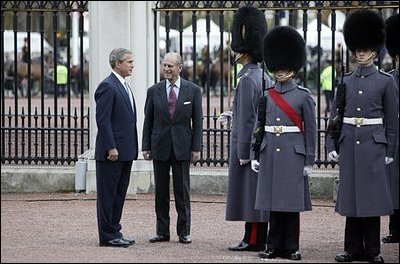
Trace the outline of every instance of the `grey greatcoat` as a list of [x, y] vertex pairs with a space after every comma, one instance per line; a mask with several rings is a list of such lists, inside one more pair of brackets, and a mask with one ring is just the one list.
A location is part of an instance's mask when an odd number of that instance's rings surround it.
[[[388, 166], [388, 174], [393, 204], [393, 208], [395, 209], [399, 209], [399, 156], [399, 131], [396, 137], [396, 148], [394, 156], [394, 161], [390, 164]], [[397, 102], [399, 102], [399, 69], [397, 69], [390, 72], [390, 73], [394, 78], [396, 82], [397, 88], [396, 93], [397, 91]]]
[[[346, 85], [346, 104], [343, 117], [374, 118], [383, 118], [384, 125], [380, 124], [372, 125], [363, 125], [359, 127], [349, 124], [343, 124], [342, 131], [339, 141], [340, 148], [339, 161], [339, 175], [340, 179], [335, 211], [342, 215], [349, 217], [367, 217], [387, 215], [393, 213], [390, 193], [385, 162], [385, 157], [394, 157], [398, 124], [398, 103], [396, 99], [396, 85], [392, 76], [376, 69], [374, 65], [367, 67], [357, 67], [354, 72], [345, 76], [344, 81]], [[326, 146], [328, 153], [334, 150], [334, 141], [328, 136], [326, 140]], [[331, 118], [336, 112], [333, 106], [331, 113]]]
[[[305, 165], [313, 165], [315, 157], [316, 133], [315, 101], [313, 99], [309, 90], [299, 86], [293, 80], [282, 83], [277, 83], [275, 89], [284, 99], [297, 113], [302, 121], [304, 129], [304, 133], [298, 132], [294, 132], [277, 134], [266, 132], [261, 145], [259, 175], [256, 198], [256, 208], [272, 211], [289, 212], [300, 212], [312, 209], [311, 202], [308, 177], [303, 175], [303, 170]], [[296, 126], [284, 112], [277, 106], [267, 92], [266, 118], [266, 125], [271, 126]]]
[[266, 88], [273, 84], [269, 78], [257, 64], [246, 64], [238, 74], [239, 81], [237, 86], [232, 108], [233, 116], [231, 134], [231, 144], [229, 162], [229, 174], [227, 198], [226, 211], [226, 220], [233, 221], [260, 222], [267, 222], [269, 219], [269, 213], [265, 211], [255, 210], [255, 197], [257, 181], [257, 174], [251, 168], [250, 162], [242, 166], [239, 163], [239, 159], [250, 159], [251, 145], [252, 134], [257, 120], [258, 103], [262, 93], [263, 82], [262, 79], [264, 74]]

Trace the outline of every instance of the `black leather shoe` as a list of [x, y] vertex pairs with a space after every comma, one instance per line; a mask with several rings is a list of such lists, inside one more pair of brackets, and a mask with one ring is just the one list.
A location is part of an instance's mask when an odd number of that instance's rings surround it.
[[258, 256], [259, 258], [266, 259], [273, 259], [279, 257], [279, 255], [277, 251], [273, 249], [268, 249], [264, 251], [259, 253]]
[[149, 240], [150, 243], [163, 242], [165, 242], [170, 241], [170, 237], [166, 235], [158, 235], [154, 237]]
[[188, 244], [192, 242], [191, 237], [188, 235], [184, 235], [186, 236], [179, 236], [179, 242], [184, 244]]
[[117, 238], [105, 242], [101, 242], [99, 245], [102, 247], [123, 247], [125, 248], [130, 246], [129, 242], [126, 241], [121, 238]]
[[382, 238], [382, 242], [385, 243], [399, 243], [399, 237], [394, 236], [393, 234], [390, 234]]
[[376, 256], [369, 256], [367, 257], [367, 261], [371, 263], [384, 263], [384, 259], [379, 255], [374, 255]]
[[122, 237], [122, 241], [123, 240], [127, 242], [131, 245], [135, 244], [135, 240], [130, 238]]
[[250, 245], [247, 243], [243, 241], [241, 241], [238, 245], [234, 246], [232, 246], [228, 247], [229, 250], [234, 251], [261, 251], [265, 250], [265, 245]]
[[297, 251], [288, 251], [286, 255], [286, 257], [287, 259], [296, 261], [301, 260], [301, 254]]

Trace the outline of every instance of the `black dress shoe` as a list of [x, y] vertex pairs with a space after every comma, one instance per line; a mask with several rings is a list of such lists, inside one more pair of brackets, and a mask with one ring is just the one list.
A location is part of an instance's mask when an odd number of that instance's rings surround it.
[[129, 242], [121, 238], [117, 238], [105, 242], [101, 242], [99, 245], [102, 247], [123, 247], [125, 248], [130, 246]]
[[251, 245], [243, 241], [241, 241], [238, 245], [234, 246], [232, 246], [228, 247], [229, 250], [234, 251], [261, 251], [265, 250], [265, 245]]
[[158, 235], [154, 237], [149, 240], [150, 243], [163, 242], [170, 241], [170, 237], [166, 235]]
[[399, 237], [397, 236], [392, 235], [394, 234], [390, 234], [382, 238], [382, 242], [385, 243], [399, 243]]
[[122, 239], [129, 243], [131, 245], [135, 244], [135, 240], [130, 238], [122, 237]]
[[367, 261], [371, 263], [384, 263], [384, 259], [379, 255], [374, 255], [376, 256], [369, 256], [367, 257]]
[[184, 244], [188, 244], [192, 242], [191, 237], [188, 235], [184, 235], [186, 236], [179, 236], [179, 242]]
[[272, 259], [276, 258], [280, 256], [276, 250], [272, 249], [268, 249], [264, 251], [259, 253], [258, 256], [259, 258], [266, 259]]
[[286, 255], [286, 257], [287, 259], [296, 261], [301, 260], [301, 254], [297, 251], [288, 251]]
[[365, 256], [362, 254], [354, 254], [347, 251], [346, 251], [343, 253], [338, 254], [335, 256], [335, 260], [338, 262], [346, 262], [359, 261], [363, 261], [365, 260]]

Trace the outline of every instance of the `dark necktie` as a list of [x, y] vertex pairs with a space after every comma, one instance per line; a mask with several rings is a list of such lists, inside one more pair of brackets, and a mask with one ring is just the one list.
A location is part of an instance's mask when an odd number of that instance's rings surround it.
[[174, 84], [171, 84], [170, 86], [170, 90], [168, 98], [168, 109], [171, 120], [173, 118], [176, 106], [176, 100], [177, 100], [175, 91], [174, 90]]

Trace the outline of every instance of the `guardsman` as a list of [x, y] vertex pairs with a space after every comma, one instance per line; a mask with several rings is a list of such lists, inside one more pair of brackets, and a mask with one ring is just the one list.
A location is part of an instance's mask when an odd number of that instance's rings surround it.
[[[366, 260], [373, 263], [380, 263], [385, 262], [380, 255], [380, 216], [393, 214], [393, 207], [387, 174], [387, 165], [392, 162], [395, 153], [396, 139], [398, 127], [398, 103], [396, 99], [396, 85], [393, 76], [377, 69], [374, 64], [374, 60], [384, 44], [385, 32], [384, 21], [378, 13], [372, 10], [362, 9], [350, 14], [344, 24], [344, 36], [346, 44], [356, 59], [357, 65], [354, 71], [343, 78], [346, 86], [346, 96], [341, 135], [339, 139], [340, 159], [333, 141], [328, 135], [326, 139], [326, 148], [328, 152], [328, 160], [339, 161], [339, 184], [335, 211], [346, 218], [344, 241], [344, 252], [336, 255], [335, 260], [339, 262], [350, 262], [356, 260]], [[336, 115], [336, 110], [332, 108], [330, 118]]]
[[231, 221], [245, 221], [245, 233], [241, 242], [237, 245], [227, 248], [233, 251], [261, 251], [265, 249], [268, 226], [268, 212], [255, 209], [255, 194], [257, 182], [257, 173], [252, 171], [250, 161], [252, 133], [256, 123], [257, 119], [258, 102], [262, 94], [263, 77], [267, 86], [271, 85], [271, 81], [258, 64], [262, 59], [262, 40], [267, 32], [267, 26], [265, 17], [262, 11], [250, 6], [245, 6], [238, 9], [233, 18], [232, 31], [232, 49], [235, 53], [235, 62], [244, 65], [238, 74], [240, 79], [236, 88], [232, 110], [233, 114], [231, 136], [231, 144], [229, 162], [229, 176], [226, 211], [226, 220]]
[[[399, 198], [399, 138], [397, 135], [396, 149], [394, 159], [392, 163], [388, 165], [388, 170], [390, 186], [392, 197], [394, 212], [390, 217], [389, 222], [389, 235], [382, 238], [382, 242], [387, 243], [399, 243], [400, 233], [400, 221]], [[391, 57], [395, 60], [396, 68], [389, 72], [395, 79], [397, 86], [397, 101], [399, 98], [399, 46], [399, 13], [390, 17], [386, 21], [386, 47]]]
[[306, 58], [306, 48], [304, 39], [294, 28], [287, 26], [278, 26], [269, 32], [264, 41], [264, 60], [269, 71], [273, 73], [276, 81], [275, 85], [267, 89], [266, 95], [267, 99], [266, 105], [265, 134], [261, 146], [259, 164], [252, 162], [254, 170], [259, 165], [259, 175], [256, 196], [256, 209], [270, 211], [270, 223], [266, 250], [257, 254], [260, 258], [272, 259], [279, 257], [297, 261], [302, 259], [299, 250], [300, 222], [300, 212], [307, 211], [312, 209], [308, 177], [311, 173], [315, 158], [316, 132], [315, 102], [309, 89], [302, 87], [294, 82], [293, 78], [304, 65]]

